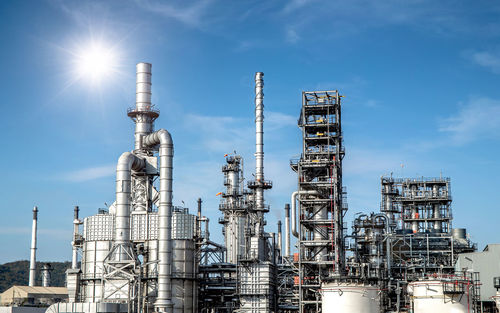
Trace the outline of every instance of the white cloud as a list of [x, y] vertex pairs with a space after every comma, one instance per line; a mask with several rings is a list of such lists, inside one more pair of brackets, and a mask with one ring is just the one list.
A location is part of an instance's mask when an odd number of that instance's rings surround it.
[[136, 0], [136, 4], [141, 8], [148, 11], [159, 14], [165, 17], [172, 18], [179, 21], [184, 24], [194, 27], [200, 27], [204, 23], [206, 14], [211, 4], [215, 1], [211, 0], [202, 0], [191, 2], [193, 4], [185, 4], [188, 2], [182, 1], [174, 1], [162, 2], [154, 0]]
[[462, 106], [456, 114], [442, 120], [440, 124], [439, 131], [449, 135], [449, 142], [456, 145], [463, 145], [479, 138], [486, 138], [499, 137], [500, 133], [500, 101], [487, 98], [472, 98], [469, 102]]
[[[486, 21], [479, 23], [471, 17], [470, 11], [465, 7], [456, 6], [453, 1], [409, 0], [405, 1], [393, 0], [378, 1], [356, 0], [345, 1], [339, 0], [325, 1], [293, 0], [286, 3], [281, 11], [285, 21], [285, 30], [292, 29], [295, 36], [300, 37], [317, 39], [319, 37], [324, 38], [351, 36], [364, 31], [390, 26], [401, 26], [408, 27], [425, 32], [429, 32], [441, 36], [452, 36], [458, 34], [478, 34], [484, 36], [491, 36], [500, 32], [500, 25], [496, 23], [490, 23]], [[496, 8], [479, 8], [485, 13]], [[323, 31], [317, 32], [319, 26]], [[287, 40], [289, 35], [287, 30], [286, 36]]]
[[286, 41], [293, 44], [297, 43], [300, 39], [300, 37], [295, 29], [290, 27], [286, 31]]
[[107, 177], [114, 175], [116, 169], [116, 165], [112, 164], [113, 165], [107, 165], [95, 167], [91, 167], [77, 170], [65, 173], [60, 176], [61, 179], [72, 182], [83, 182], [100, 178]]
[[496, 52], [493, 52], [484, 51], [480, 52], [472, 52], [470, 55], [470, 59], [476, 64], [489, 70], [494, 73], [499, 74], [500, 74], [500, 53]]
[[283, 13], [289, 13], [298, 9], [302, 8], [307, 5], [313, 2], [315, 0], [291, 0], [290, 2], [289, 0], [283, 9]]

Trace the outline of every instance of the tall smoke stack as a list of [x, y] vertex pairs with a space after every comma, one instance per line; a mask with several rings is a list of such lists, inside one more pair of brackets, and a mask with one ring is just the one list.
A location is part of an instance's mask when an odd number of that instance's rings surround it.
[[256, 151], [255, 155], [256, 159], [256, 174], [255, 176], [256, 180], [255, 201], [258, 218], [256, 225], [256, 234], [260, 237], [263, 233], [263, 226], [264, 196], [263, 192], [264, 176], [264, 154], [263, 145], [264, 147], [263, 138], [263, 126], [264, 116], [263, 112], [264, 106], [263, 97], [264, 99], [263, 88], [264, 84], [263, 79], [264, 73], [258, 71], [255, 75], [255, 112], [256, 120], [255, 118], [256, 132]]
[[35, 287], [36, 271], [36, 257], [37, 235], [37, 220], [38, 210], [36, 206], [33, 209], [32, 235], [31, 246], [30, 266], [29, 277], [29, 286], [33, 287], [34, 285]]
[[290, 255], [290, 206], [289, 204], [285, 204], [285, 251], [284, 255], [285, 257], [289, 257]]
[[135, 150], [138, 151], [144, 150], [144, 147], [142, 143], [142, 138], [147, 135], [153, 132], [154, 121], [159, 115], [159, 111], [154, 109], [154, 107], [151, 102], [151, 81], [152, 73], [151, 75], [152, 65], [149, 63], [138, 63], [136, 66], [136, 107], [128, 110], [128, 116], [132, 118], [136, 124], [135, 135]]
[[77, 269], [78, 267], [78, 263], [77, 265], [78, 259], [77, 246], [77, 242], [80, 222], [79, 219], [79, 207], [75, 205], [74, 210], [74, 219], [73, 223], [74, 227], [73, 231], [72, 254], [72, 269]]

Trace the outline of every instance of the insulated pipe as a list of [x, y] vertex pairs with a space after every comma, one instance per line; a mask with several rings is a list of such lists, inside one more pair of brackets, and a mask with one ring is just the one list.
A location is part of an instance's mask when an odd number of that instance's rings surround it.
[[158, 256], [159, 260], [158, 269], [158, 293], [155, 308], [157, 312], [166, 312], [171, 313], [173, 310], [171, 277], [172, 249], [171, 229], [172, 225], [172, 183], [173, 161], [173, 141], [169, 132], [163, 129], [161, 129], [144, 137], [143, 138], [143, 144], [147, 147], [153, 147], [159, 144], [160, 172], [160, 199], [158, 208], [159, 222], [158, 247]]
[[79, 228], [80, 221], [79, 220], [79, 207], [75, 205], [74, 210], [74, 219], [73, 223], [74, 227], [73, 235], [72, 250], [72, 269], [77, 269], [78, 254], [77, 253], [77, 244], [76, 244]]
[[36, 256], [37, 234], [37, 216], [38, 210], [36, 206], [33, 209], [32, 235], [31, 246], [30, 266], [29, 277], [29, 286], [31, 287], [35, 286], [36, 264]]
[[301, 191], [294, 191], [291, 196], [291, 197], [292, 210], [291, 215], [292, 233], [297, 239], [299, 235], [297, 229], [297, 219], [296, 206], [297, 196], [300, 194], [317, 194], [317, 191], [309, 190], [305, 190]]
[[120, 157], [117, 164], [116, 175], [116, 203], [115, 226], [115, 246], [122, 246], [116, 251], [115, 260], [118, 261], [128, 260], [129, 258], [126, 250], [122, 248], [130, 243], [130, 230], [131, 184], [131, 173], [133, 169], [137, 171], [143, 169], [145, 165], [144, 160], [134, 154], [129, 152], [125, 152]]
[[284, 256], [287, 257], [291, 256], [290, 255], [290, 206], [289, 204], [285, 204], [285, 252]]
[[262, 185], [264, 182], [264, 170], [263, 129], [263, 124], [264, 118], [263, 111], [264, 107], [263, 98], [264, 97], [263, 90], [264, 83], [263, 80], [264, 73], [258, 71], [255, 75], [255, 112], [256, 120], [255, 118], [256, 130], [256, 151], [255, 155], [256, 159], [256, 181], [259, 187], [256, 188], [255, 197], [256, 207], [259, 218], [256, 224], [256, 232], [259, 236], [262, 235], [263, 229], [263, 222], [264, 198]]

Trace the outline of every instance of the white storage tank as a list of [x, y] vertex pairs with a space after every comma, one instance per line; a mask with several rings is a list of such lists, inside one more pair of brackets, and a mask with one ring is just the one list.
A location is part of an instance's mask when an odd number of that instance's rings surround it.
[[380, 313], [380, 291], [378, 287], [370, 285], [351, 283], [325, 283], [322, 287], [322, 313]]
[[411, 282], [408, 286], [409, 295], [410, 293], [414, 313], [467, 313], [472, 311], [472, 301], [470, 298], [469, 284], [465, 281], [461, 280], [441, 280], [424, 280], [415, 282]]

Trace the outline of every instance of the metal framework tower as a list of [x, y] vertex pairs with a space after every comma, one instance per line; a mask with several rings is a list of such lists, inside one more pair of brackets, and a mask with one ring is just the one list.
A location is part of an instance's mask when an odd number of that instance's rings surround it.
[[320, 293], [321, 284], [326, 281], [339, 278], [344, 274], [344, 260], [343, 217], [347, 206], [343, 205], [344, 192], [342, 186], [342, 161], [344, 153], [341, 124], [341, 97], [337, 91], [302, 92], [302, 109], [298, 124], [302, 131], [303, 149], [300, 160], [291, 160], [291, 168], [298, 173], [298, 190], [292, 198], [292, 209], [297, 198], [299, 203], [299, 230], [294, 235], [298, 236], [299, 255], [297, 260], [299, 272], [298, 282], [299, 290], [300, 312], [316, 312], [320, 306]]
[[225, 227], [223, 233], [225, 238], [226, 254], [225, 262], [233, 264], [237, 264], [238, 260], [245, 254], [245, 229], [248, 224], [248, 207], [245, 200], [243, 186], [243, 170], [242, 165], [243, 159], [238, 155], [226, 157], [226, 164], [221, 168], [224, 175], [224, 183], [226, 190], [222, 195], [222, 200], [219, 209], [225, 216], [218, 221]]

